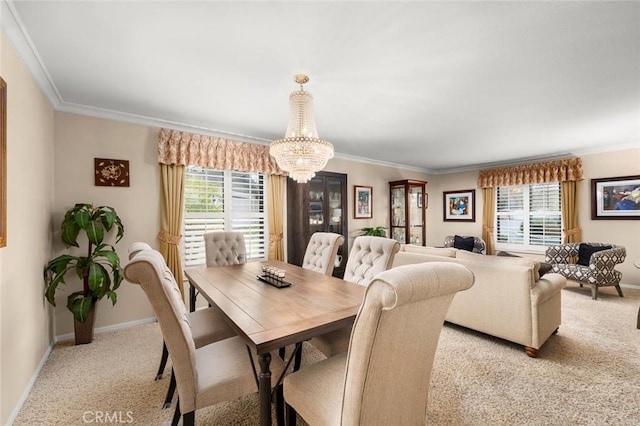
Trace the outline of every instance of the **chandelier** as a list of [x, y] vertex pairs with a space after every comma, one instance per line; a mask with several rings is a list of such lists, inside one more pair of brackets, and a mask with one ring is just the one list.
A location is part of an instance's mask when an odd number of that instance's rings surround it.
[[290, 177], [299, 183], [305, 183], [315, 176], [315, 172], [323, 169], [329, 159], [334, 157], [333, 144], [319, 139], [313, 117], [313, 98], [311, 94], [303, 90], [303, 85], [309, 81], [308, 75], [298, 74], [295, 78], [296, 83], [300, 84], [300, 90], [292, 92], [289, 97], [290, 103], [290, 116], [285, 138], [273, 141], [270, 146], [270, 153], [276, 160], [279, 167], [289, 173]]

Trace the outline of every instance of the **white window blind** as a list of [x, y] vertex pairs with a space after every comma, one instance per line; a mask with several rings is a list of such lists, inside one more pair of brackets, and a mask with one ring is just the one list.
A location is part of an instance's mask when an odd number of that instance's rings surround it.
[[206, 263], [203, 233], [215, 231], [241, 231], [244, 235], [248, 259], [264, 259], [266, 255], [266, 245], [267, 225], [265, 203], [265, 175], [256, 173], [217, 170], [203, 167], [189, 166], [185, 173], [185, 202], [183, 250], [183, 260], [185, 268]]
[[558, 182], [518, 186], [498, 187], [496, 199], [496, 228], [497, 232], [496, 243], [496, 248], [509, 249], [540, 250], [547, 246], [561, 243], [562, 234], [560, 185]]

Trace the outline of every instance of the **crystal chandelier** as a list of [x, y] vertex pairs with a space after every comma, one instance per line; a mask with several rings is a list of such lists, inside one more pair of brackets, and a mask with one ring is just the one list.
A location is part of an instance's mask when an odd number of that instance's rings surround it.
[[334, 156], [333, 144], [319, 139], [313, 117], [313, 99], [311, 94], [303, 90], [303, 85], [309, 81], [308, 76], [301, 74], [295, 75], [295, 80], [300, 86], [300, 90], [290, 93], [290, 116], [285, 138], [273, 141], [270, 146], [270, 153], [276, 160], [279, 167], [289, 173], [290, 177], [299, 183], [305, 183], [315, 176], [315, 172], [323, 169], [329, 159]]

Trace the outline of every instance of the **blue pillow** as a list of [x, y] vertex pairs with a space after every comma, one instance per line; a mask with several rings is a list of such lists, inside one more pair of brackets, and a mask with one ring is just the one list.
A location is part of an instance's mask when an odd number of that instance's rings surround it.
[[471, 252], [473, 251], [474, 245], [474, 237], [466, 237], [466, 238], [456, 235], [454, 237], [454, 248], [459, 249], [465, 250]]
[[591, 255], [599, 251], [608, 250], [613, 247], [609, 245], [601, 246], [593, 246], [582, 242], [579, 246], [577, 264], [584, 266], [589, 266]]

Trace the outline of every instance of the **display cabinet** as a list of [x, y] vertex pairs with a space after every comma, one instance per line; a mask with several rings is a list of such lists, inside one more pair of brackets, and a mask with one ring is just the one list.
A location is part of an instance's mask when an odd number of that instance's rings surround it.
[[316, 232], [331, 232], [340, 234], [344, 236], [344, 244], [339, 248], [333, 275], [342, 278], [348, 255], [348, 239], [347, 220], [348, 216], [347, 197], [347, 174], [327, 172], [317, 172], [315, 177], [311, 179], [308, 183], [300, 184], [288, 177], [287, 182], [287, 259], [289, 263], [301, 266], [308, 243], [312, 234]]
[[425, 246], [426, 234], [426, 197], [425, 199], [427, 181], [415, 180], [401, 180], [390, 182], [390, 237], [402, 243], [421, 245]]

